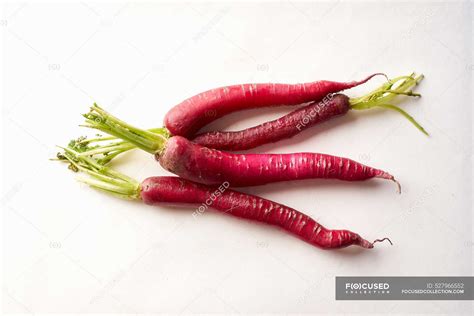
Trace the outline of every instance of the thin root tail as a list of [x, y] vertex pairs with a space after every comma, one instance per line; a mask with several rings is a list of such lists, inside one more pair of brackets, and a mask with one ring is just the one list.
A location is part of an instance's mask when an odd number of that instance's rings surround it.
[[382, 239], [377, 239], [372, 242], [372, 245], [378, 242], [382, 242], [386, 240], [387, 241], [391, 244], [389, 245], [393, 245], [393, 244], [389, 238], [387, 237], [386, 237]]
[[376, 76], [383, 76], [388, 80], [386, 81], [390, 81], [389, 77], [384, 73], [375, 73], [371, 75], [364, 79], [360, 81], [359, 80], [359, 84], [363, 84], [367, 82], [371, 79]]
[[401, 184], [394, 178], [392, 179], [391, 179], [397, 186], [397, 190], [398, 194], [401, 194]]
[[394, 176], [386, 172], [381, 171], [378, 175], [375, 176], [378, 178], [385, 179], [393, 181], [397, 186], [397, 191], [400, 195], [401, 193], [401, 184], [396, 180]]

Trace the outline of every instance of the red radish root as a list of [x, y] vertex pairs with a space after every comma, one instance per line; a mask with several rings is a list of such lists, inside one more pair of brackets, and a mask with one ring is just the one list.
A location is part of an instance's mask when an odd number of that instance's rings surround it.
[[212, 198], [211, 208], [223, 213], [247, 219], [258, 221], [279, 227], [307, 242], [322, 249], [336, 249], [355, 245], [369, 249], [374, 248], [374, 243], [382, 241], [387, 238], [377, 240], [370, 242], [364, 239], [359, 235], [347, 230], [331, 230], [324, 227], [308, 216], [296, 210], [286, 206], [257, 196], [246, 194], [228, 189], [223, 191], [215, 186], [208, 186], [196, 183], [176, 177], [151, 177], [144, 180], [141, 184], [131, 178], [103, 166], [91, 158], [82, 156], [70, 148], [64, 148], [65, 152], [57, 156], [61, 159], [69, 161], [75, 170], [87, 173], [91, 177], [79, 179], [90, 186], [127, 199], [141, 199], [145, 204], [154, 205], [165, 203], [179, 203], [191, 205], [197, 205], [205, 203]]
[[175, 136], [168, 140], [165, 150], [155, 155], [163, 168], [186, 179], [205, 184], [217, 184], [227, 181], [234, 187], [263, 185], [269, 183], [285, 181], [320, 178], [325, 179], [336, 179], [348, 181], [359, 181], [374, 178], [381, 178], [397, 182], [392, 175], [384, 171], [366, 166], [350, 159], [330, 155], [314, 153], [272, 154], [237, 154], [225, 152], [200, 146], [180, 136]]
[[216, 131], [199, 134], [192, 141], [206, 147], [229, 151], [235, 151], [251, 149], [268, 143], [272, 143], [284, 139], [289, 138], [299, 133], [303, 130], [336, 116], [345, 114], [350, 109], [348, 97], [342, 94], [338, 94], [334, 96], [330, 95], [326, 97], [328, 101], [315, 102], [294, 111], [276, 120], [270, 121], [257, 126], [234, 132], [220, 131]]

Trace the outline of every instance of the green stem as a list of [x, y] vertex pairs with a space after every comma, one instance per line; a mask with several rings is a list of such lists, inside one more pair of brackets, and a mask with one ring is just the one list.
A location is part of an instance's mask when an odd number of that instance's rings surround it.
[[[96, 157], [100, 155], [102, 156], [95, 160], [100, 164], [105, 165], [117, 156], [125, 152], [136, 148], [137, 146], [129, 142], [121, 140], [121, 139], [114, 136], [101, 136], [89, 139], [83, 136], [70, 141], [69, 148], [77, 151], [79, 155], [84, 156]], [[153, 128], [147, 130], [150, 132], [161, 135], [168, 138], [170, 135], [169, 131], [165, 128]], [[98, 143], [102, 143], [108, 140], [108, 143], [99, 145]]]
[[[89, 138], [81, 137], [77, 140], [75, 141], [79, 144], [84, 145], [88, 145], [91, 143], [95, 143], [105, 141], [119, 140], [117, 139], [120, 139], [114, 136], [104, 136], [96, 135], [99, 137], [93, 138]], [[166, 128], [162, 127], [160, 128], [152, 128], [148, 129], [148, 131], [156, 134], [163, 135], [163, 136], [168, 138], [170, 137], [170, 133], [169, 132]]]
[[104, 146], [92, 147], [92, 149], [81, 152], [79, 155], [84, 156], [92, 156], [100, 154], [107, 154], [119, 150], [135, 148], [135, 146], [125, 141], [120, 141], [122, 142], [118, 142], [105, 145]]
[[84, 138], [80, 140], [77, 141], [77, 143], [83, 145], [87, 145], [91, 143], [105, 141], [116, 140], [117, 138], [113, 136], [105, 136], [107, 137], [101, 136], [99, 136], [95, 138], [90, 138], [88, 139]]
[[63, 148], [64, 152], [58, 155], [59, 160], [68, 161], [73, 167], [69, 169], [76, 171], [80, 171], [86, 173], [90, 177], [80, 177], [78, 180], [89, 185], [90, 186], [126, 199], [140, 199], [140, 183], [133, 179], [123, 174], [104, 166], [96, 160], [90, 157], [82, 156], [80, 153], [69, 147]]
[[[394, 110], [401, 114], [406, 118], [418, 129], [426, 135], [429, 135], [426, 131], [415, 119], [402, 109], [399, 107], [389, 103], [398, 95], [417, 96], [422, 96], [413, 92], [409, 89], [418, 84], [423, 79], [423, 75], [415, 76], [414, 72], [412, 75], [400, 77], [393, 79], [366, 95], [358, 98], [349, 99], [351, 109], [358, 110], [367, 110], [375, 107], [379, 107]], [[399, 85], [393, 88], [399, 81], [403, 81]]]
[[136, 146], [132, 144], [127, 144], [130, 146], [126, 149], [124, 148], [120, 150], [114, 151], [115, 152], [105, 154], [102, 158], [97, 159], [98, 163], [105, 165], [107, 164], [117, 156], [129, 150], [137, 148], [136, 147]]
[[86, 127], [94, 128], [127, 141], [144, 150], [153, 154], [161, 152], [163, 150], [167, 140], [169, 138], [169, 134], [164, 132], [159, 134], [137, 128], [113, 116], [101, 108], [95, 103], [91, 108], [90, 112], [83, 115], [86, 119]]
[[410, 115], [407, 112], [400, 108], [396, 106], [389, 104], [380, 104], [376, 106], [389, 109], [391, 109], [398, 112], [404, 116], [406, 118], [421, 131], [426, 135], [428, 136], [429, 135], [423, 127]]

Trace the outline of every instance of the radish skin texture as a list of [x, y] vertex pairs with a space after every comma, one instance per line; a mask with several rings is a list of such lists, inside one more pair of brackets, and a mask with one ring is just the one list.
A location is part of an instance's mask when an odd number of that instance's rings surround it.
[[296, 210], [281, 204], [256, 196], [242, 193], [228, 189], [216, 196], [216, 192], [220, 192], [217, 187], [202, 185], [176, 177], [153, 177], [145, 179], [141, 184], [140, 195], [145, 204], [156, 205], [163, 203], [179, 203], [199, 205], [212, 199], [213, 201], [210, 207], [220, 212], [238, 217], [262, 222], [280, 227], [303, 240], [322, 249], [336, 249], [355, 245], [365, 248], [373, 248], [373, 243], [364, 239], [357, 234], [347, 230], [331, 230], [327, 229], [308, 216]]
[[163, 168], [179, 176], [189, 180], [205, 184], [217, 184], [227, 181], [234, 187], [262, 185], [275, 182], [318, 178], [329, 179], [336, 179], [348, 181], [360, 181], [376, 177], [395, 181], [393, 176], [381, 170], [369, 167], [347, 158], [317, 153], [267, 154], [235, 154], [207, 148], [196, 144], [180, 136], [174, 136], [167, 141], [165, 150], [155, 156]]
[[282, 117], [275, 120], [266, 122], [257, 126], [238, 131], [216, 131], [199, 134], [192, 141], [206, 147], [223, 150], [232, 151], [246, 150], [260, 146], [269, 143], [273, 143], [283, 139], [291, 138], [306, 129], [337, 116], [346, 114], [350, 108], [349, 98], [345, 95], [341, 94], [334, 95], [330, 95], [327, 101], [315, 102], [298, 109]]
[[255, 108], [286, 105], [297, 105], [308, 102], [319, 101], [329, 94], [335, 93], [358, 86], [365, 83], [373, 77], [381, 74], [377, 73], [371, 75], [363, 80], [350, 82], [318, 81], [307, 83], [289, 84], [267, 83], [234, 85], [213, 89], [196, 95], [182, 102], [171, 109], [166, 115], [164, 119], [164, 124], [171, 134], [190, 138], [200, 129], [211, 122], [221, 117], [233, 112]]

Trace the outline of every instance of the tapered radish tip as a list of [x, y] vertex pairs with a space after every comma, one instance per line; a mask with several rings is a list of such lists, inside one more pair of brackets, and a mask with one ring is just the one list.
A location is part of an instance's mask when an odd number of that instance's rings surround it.
[[396, 180], [394, 176], [386, 172], [380, 171], [379, 171], [377, 175], [374, 177], [378, 178], [390, 180], [394, 182], [397, 186], [397, 191], [400, 195], [401, 193], [401, 184]]
[[384, 73], [377, 73], [377, 75], [385, 76], [384, 77], [388, 80], [386, 81], [390, 81], [389, 77]]
[[360, 237], [359, 236], [358, 245], [363, 248], [370, 249], [374, 248], [373, 243], [369, 242], [369, 241], [364, 239]]
[[361, 82], [365, 82], [364, 83], [368, 81], [374, 77], [377, 76], [384, 76], [387, 80], [388, 81], [390, 80], [388, 76], [384, 73], [380, 73], [382, 72], [378, 73], [374, 73], [366, 78]]

